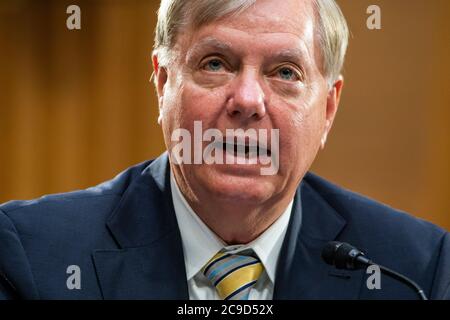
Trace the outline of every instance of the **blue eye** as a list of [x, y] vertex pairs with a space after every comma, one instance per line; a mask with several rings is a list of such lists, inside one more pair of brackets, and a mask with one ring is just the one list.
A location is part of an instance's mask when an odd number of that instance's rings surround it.
[[292, 69], [288, 68], [285, 67], [278, 70], [278, 73], [279, 75], [283, 80], [294, 81], [298, 80], [298, 77]]
[[216, 59], [212, 59], [206, 63], [205, 68], [210, 71], [220, 71], [223, 66], [223, 64], [220, 60]]

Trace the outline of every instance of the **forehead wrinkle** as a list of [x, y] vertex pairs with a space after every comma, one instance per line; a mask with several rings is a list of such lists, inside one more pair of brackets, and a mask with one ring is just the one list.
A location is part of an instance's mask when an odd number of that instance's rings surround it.
[[[315, 44], [312, 40], [312, 46], [308, 46], [306, 39], [311, 36], [312, 28], [306, 27], [302, 32], [294, 33], [289, 31], [285, 32], [258, 32], [259, 36], [255, 38], [255, 34], [249, 30], [237, 29], [228, 25], [223, 25], [214, 29], [215, 34], [210, 34], [211, 30], [205, 29], [196, 36], [192, 35], [185, 45], [190, 46], [185, 52], [183, 60], [186, 62], [197, 56], [201, 56], [204, 51], [215, 50], [228, 54], [241, 54], [247, 56], [251, 56], [258, 46], [260, 48], [264, 58], [279, 61], [284, 60], [296, 63], [302, 67], [309, 69], [307, 61], [315, 61]], [[236, 44], [232, 44], [235, 38], [240, 33], [245, 34], [250, 42], [257, 39], [255, 46], [241, 47], [236, 51]], [[281, 36], [276, 38], [280, 39], [285, 35], [290, 35], [290, 40], [278, 44], [285, 49], [278, 49], [279, 46], [269, 47], [265, 46], [271, 41], [270, 37], [266, 40], [263, 34], [276, 36], [278, 34]], [[279, 40], [273, 39], [277, 42]]]
[[189, 57], [196, 54], [198, 52], [207, 49], [215, 49], [223, 51], [231, 51], [232, 47], [231, 43], [222, 41], [212, 36], [209, 36], [203, 39], [202, 39], [193, 45], [187, 52], [186, 56]]
[[[268, 7], [263, 3], [259, 6], [255, 4], [238, 15], [228, 17], [221, 19], [224, 24], [244, 30], [252, 30], [256, 33], [296, 33], [301, 30], [304, 23], [316, 22], [316, 13], [312, 1], [295, 1], [295, 6], [288, 11], [284, 10], [282, 6], [277, 6], [274, 8]], [[291, 14], [295, 12], [295, 16]]]
[[275, 50], [271, 51], [271, 55], [276, 58], [278, 59], [289, 60], [297, 60], [304, 61], [305, 51], [299, 48], [288, 48], [290, 49]]
[[[205, 49], [216, 49], [226, 51], [233, 51], [233, 46], [232, 42], [224, 40], [220, 40], [213, 36], [208, 36], [195, 43], [192, 47], [188, 49], [187, 54], [189, 56], [193, 55], [192, 54]], [[302, 38], [297, 34], [291, 33], [287, 33], [297, 38], [298, 46], [278, 50], [275, 48], [270, 50], [268, 54], [284, 57], [290, 58], [301, 57], [309, 54], [307, 47]], [[284, 34], [277, 32], [264, 32], [264, 34]], [[243, 31], [239, 30], [240, 31], [246, 33], [248, 37], [254, 38], [250, 33]], [[253, 47], [249, 50], [252, 51]]]
[[[260, 30], [256, 31], [251, 29], [242, 29], [227, 25], [220, 26], [218, 30], [226, 37], [228, 34], [232, 35], [245, 34], [245, 36], [249, 38], [249, 41], [257, 40], [255, 46], [264, 46], [273, 40], [278, 42], [281, 38], [282, 40], [287, 34], [291, 37], [288, 42], [286, 49], [286, 55], [312, 58], [315, 50], [315, 44], [314, 29], [312, 23], [307, 23], [304, 29], [295, 33], [290, 30], [276, 31]], [[271, 49], [270, 54], [274, 53], [277, 54], [277, 48]], [[265, 36], [274, 36], [274, 37], [265, 39]], [[251, 46], [250, 51], [254, 48]]]

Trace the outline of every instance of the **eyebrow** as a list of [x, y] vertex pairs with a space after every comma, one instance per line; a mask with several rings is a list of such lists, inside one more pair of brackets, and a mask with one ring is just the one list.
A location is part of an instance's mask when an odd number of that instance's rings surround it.
[[187, 55], [189, 57], [196, 54], [199, 51], [207, 49], [214, 49], [222, 51], [226, 51], [231, 52], [232, 48], [231, 44], [221, 41], [213, 37], [208, 37], [201, 40], [188, 50]]
[[[203, 50], [213, 49], [215, 50], [227, 52], [233, 52], [232, 45], [229, 43], [221, 41], [214, 37], [207, 37], [201, 40], [188, 50], [187, 56], [190, 57]], [[270, 52], [267, 56], [275, 59], [278, 61], [291, 61], [296, 62], [300, 64], [304, 64], [304, 59], [305, 53], [302, 49], [298, 48], [288, 48], [280, 50], [274, 50]]]
[[231, 44], [221, 41], [213, 37], [207, 37], [203, 39], [195, 46], [199, 45], [206, 46], [211, 46], [218, 47], [224, 49], [231, 49]]
[[302, 50], [298, 48], [292, 48], [288, 49], [285, 49], [278, 51], [273, 52], [273, 56], [276, 60], [285, 61], [294, 61], [299, 63], [303, 63], [304, 61], [305, 52]]

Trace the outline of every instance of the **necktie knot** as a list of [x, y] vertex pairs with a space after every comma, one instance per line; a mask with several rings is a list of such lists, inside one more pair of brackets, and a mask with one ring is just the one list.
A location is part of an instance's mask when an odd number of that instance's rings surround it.
[[219, 252], [208, 262], [202, 270], [203, 274], [208, 278], [215, 287], [221, 299], [228, 300], [248, 300], [250, 290], [257, 281], [263, 270], [263, 266], [259, 259], [250, 255], [238, 254], [233, 254], [225, 252]]

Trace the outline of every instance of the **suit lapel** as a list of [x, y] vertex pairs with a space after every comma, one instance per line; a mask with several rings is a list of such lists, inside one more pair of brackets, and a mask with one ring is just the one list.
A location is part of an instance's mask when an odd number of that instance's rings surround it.
[[120, 249], [99, 249], [94, 251], [93, 258], [102, 293], [105, 299], [188, 299], [188, 292], [181, 239], [173, 207], [171, 196], [167, 152], [154, 161], [134, 179], [126, 190], [120, 202], [108, 220], [107, 225]]
[[[107, 221], [107, 226], [118, 245], [118, 249], [99, 249], [94, 251], [93, 260], [104, 299], [189, 299], [181, 238], [173, 207], [171, 195], [167, 152], [153, 162], [134, 179], [124, 193], [122, 199]], [[364, 271], [340, 271], [324, 263], [321, 259], [322, 247], [328, 242], [336, 239], [347, 223], [325, 199], [310, 186], [305, 178], [296, 194], [291, 218], [281, 251], [277, 269], [274, 293], [274, 299], [357, 299], [360, 290]]]
[[321, 258], [321, 252], [324, 245], [329, 241], [335, 240], [347, 223], [308, 183], [304, 179], [296, 195], [291, 219], [281, 251], [277, 269], [274, 293], [274, 299], [356, 299], [359, 294], [363, 275], [363, 271], [341, 271], [324, 263]]

